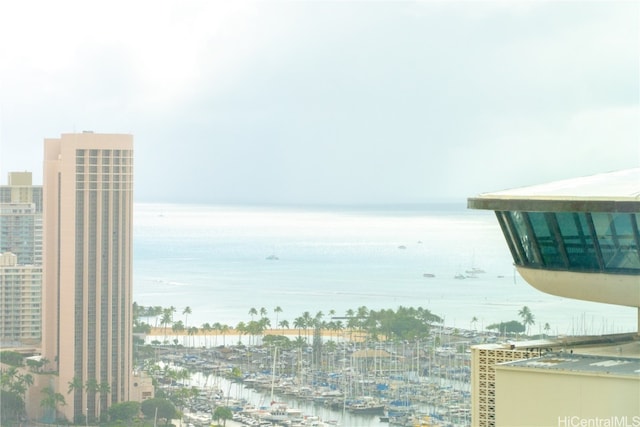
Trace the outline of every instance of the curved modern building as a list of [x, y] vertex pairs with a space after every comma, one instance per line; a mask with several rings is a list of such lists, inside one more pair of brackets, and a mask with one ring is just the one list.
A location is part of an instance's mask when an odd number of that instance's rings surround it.
[[[467, 200], [469, 208], [494, 210], [519, 273], [529, 284], [543, 292], [569, 298], [638, 308], [638, 331], [640, 323], [640, 168], [636, 168], [522, 188], [483, 194]], [[634, 331], [630, 333], [595, 337], [556, 337], [552, 339], [472, 346], [472, 424], [479, 427], [509, 426], [640, 425], [640, 336]]]
[[555, 182], [548, 184], [484, 194], [468, 200], [468, 207], [475, 209], [487, 209], [495, 212], [519, 273], [532, 286], [546, 293], [569, 298], [634, 307], [640, 308], [640, 168], [632, 169]]

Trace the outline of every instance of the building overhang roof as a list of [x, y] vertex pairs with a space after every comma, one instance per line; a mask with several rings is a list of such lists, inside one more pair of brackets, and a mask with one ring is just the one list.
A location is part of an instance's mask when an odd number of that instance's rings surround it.
[[640, 212], [640, 168], [635, 168], [624, 170], [552, 182], [550, 183], [482, 194], [468, 199], [468, 207], [474, 209], [482, 209], [498, 211], [561, 212]]

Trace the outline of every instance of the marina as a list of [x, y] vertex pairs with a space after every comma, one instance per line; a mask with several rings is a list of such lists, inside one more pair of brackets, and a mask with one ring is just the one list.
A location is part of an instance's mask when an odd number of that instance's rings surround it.
[[[194, 426], [210, 426], [215, 408], [226, 407], [232, 410], [234, 423], [253, 426], [331, 426], [336, 425], [356, 427], [383, 426], [436, 426], [447, 427], [470, 425], [470, 357], [467, 351], [471, 341], [462, 335], [439, 330], [439, 340], [389, 343], [345, 342], [325, 346], [321, 352], [314, 351], [312, 344], [283, 350], [274, 347], [237, 345], [206, 348], [188, 348], [180, 346], [156, 346], [156, 358], [147, 369], [161, 385], [161, 390], [168, 394], [184, 389], [198, 390], [186, 402], [182, 410], [185, 422]], [[441, 346], [434, 345], [441, 340], [448, 344]]]

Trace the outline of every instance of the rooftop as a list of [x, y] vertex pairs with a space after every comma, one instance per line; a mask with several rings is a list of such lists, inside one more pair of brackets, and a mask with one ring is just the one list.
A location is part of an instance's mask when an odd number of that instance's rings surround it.
[[476, 209], [501, 210], [556, 211], [591, 211], [614, 212], [640, 212], [640, 168], [623, 170], [564, 180], [543, 184], [482, 194], [468, 200], [468, 207]]
[[598, 373], [611, 375], [635, 377], [640, 378], [640, 359], [636, 358], [613, 357], [599, 356], [561, 352], [549, 354], [540, 357], [515, 361], [499, 364], [500, 367], [514, 367], [563, 371], [587, 373]]

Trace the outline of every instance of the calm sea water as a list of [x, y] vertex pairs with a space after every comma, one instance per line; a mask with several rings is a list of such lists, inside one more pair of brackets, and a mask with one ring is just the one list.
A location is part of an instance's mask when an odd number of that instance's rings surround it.
[[[375, 310], [404, 307], [423, 307], [444, 318], [446, 325], [461, 328], [481, 328], [493, 323], [518, 319], [518, 310], [526, 304], [537, 319], [531, 332], [540, 332], [546, 322], [555, 334], [611, 333], [636, 330], [636, 309], [571, 300], [542, 293], [529, 286], [514, 270], [511, 257], [493, 212], [469, 210], [462, 205], [435, 205], [407, 208], [336, 208], [319, 209], [151, 204], [137, 204], [135, 208], [134, 247], [134, 301], [142, 305], [175, 306], [175, 320], [185, 320], [182, 312], [187, 305], [192, 311], [187, 320], [190, 326], [217, 322], [231, 326], [251, 320], [249, 310], [265, 308], [273, 326], [284, 318], [291, 323], [306, 310], [313, 315], [322, 310], [327, 321], [332, 310], [339, 316], [363, 306]], [[485, 270], [476, 278], [454, 279], [473, 267]], [[476, 325], [471, 325], [472, 317], [479, 319]], [[282, 308], [281, 314], [273, 312], [276, 307]]]

